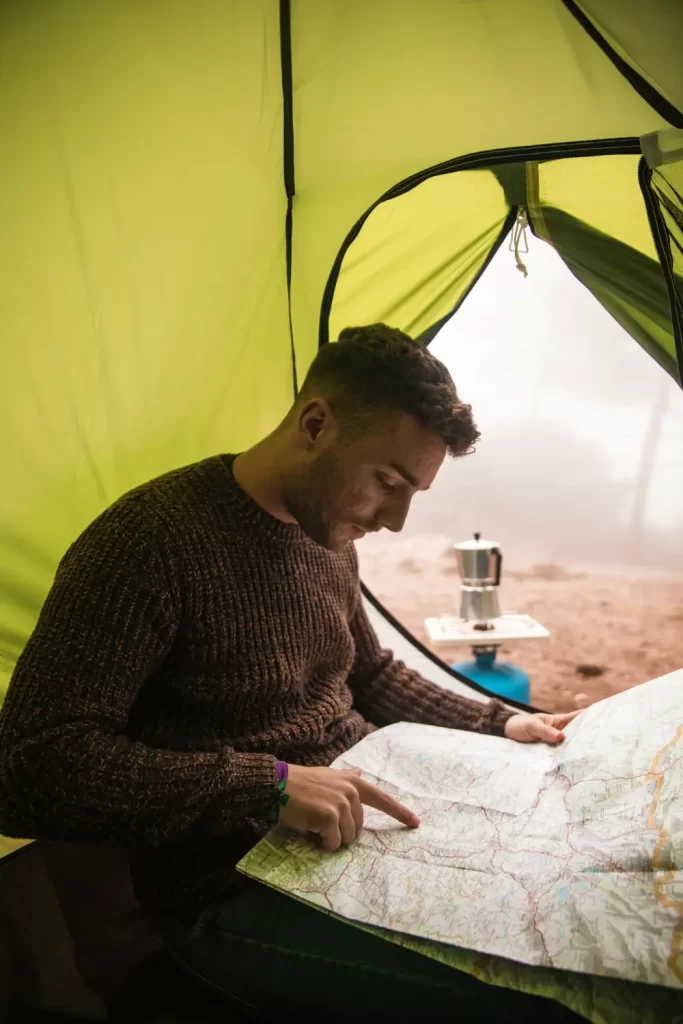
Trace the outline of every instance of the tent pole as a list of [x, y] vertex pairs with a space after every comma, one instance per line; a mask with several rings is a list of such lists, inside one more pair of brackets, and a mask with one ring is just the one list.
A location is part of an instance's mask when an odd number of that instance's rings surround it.
[[286, 274], [288, 317], [292, 366], [292, 378], [294, 399], [298, 392], [296, 356], [292, 315], [291, 290], [292, 266], [293, 216], [293, 203], [295, 192], [293, 106], [290, 0], [280, 0], [280, 45], [283, 103], [283, 167], [284, 185], [287, 198], [287, 207], [285, 223]]

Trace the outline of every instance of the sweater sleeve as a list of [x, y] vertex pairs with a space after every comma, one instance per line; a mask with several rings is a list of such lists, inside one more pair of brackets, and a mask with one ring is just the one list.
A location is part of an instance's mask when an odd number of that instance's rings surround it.
[[154, 749], [125, 735], [130, 711], [145, 680], [171, 651], [178, 618], [178, 604], [167, 582], [161, 554], [138, 503], [125, 500], [113, 506], [85, 531], [64, 557], [31, 638], [17, 664], [0, 717], [0, 832], [25, 838], [135, 845], [156, 845], [224, 833], [234, 821], [247, 817], [266, 818], [276, 799], [276, 759], [268, 755], [236, 753], [228, 748], [207, 752]]
[[360, 594], [350, 626], [356, 649], [355, 659], [349, 682], [357, 710], [368, 720], [380, 727], [402, 721], [502, 735], [505, 723], [512, 714], [500, 701], [493, 699], [486, 702], [469, 699], [447, 690], [424, 678], [401, 662], [394, 659], [392, 652], [382, 649], [367, 617]]

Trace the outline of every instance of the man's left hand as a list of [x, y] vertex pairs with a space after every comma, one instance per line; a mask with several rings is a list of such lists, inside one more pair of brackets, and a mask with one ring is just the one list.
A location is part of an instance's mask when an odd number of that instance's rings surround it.
[[510, 717], [504, 725], [504, 737], [523, 743], [542, 741], [551, 744], [560, 743], [564, 738], [563, 728], [580, 713], [580, 709], [572, 712], [561, 714], [538, 713], [534, 714], [517, 714]]

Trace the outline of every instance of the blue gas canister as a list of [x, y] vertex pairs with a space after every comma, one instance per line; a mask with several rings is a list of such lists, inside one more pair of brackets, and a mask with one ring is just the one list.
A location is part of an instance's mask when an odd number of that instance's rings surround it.
[[496, 650], [491, 648], [481, 649], [473, 648], [473, 660], [460, 662], [452, 666], [454, 670], [505, 700], [513, 700], [525, 704], [529, 704], [530, 682], [527, 673], [517, 666], [496, 660]]

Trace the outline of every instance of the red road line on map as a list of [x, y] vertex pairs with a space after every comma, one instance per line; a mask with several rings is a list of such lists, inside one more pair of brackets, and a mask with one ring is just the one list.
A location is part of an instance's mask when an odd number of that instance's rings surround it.
[[[656, 754], [646, 778], [646, 782], [655, 781], [655, 789], [647, 820], [648, 828], [660, 832], [652, 857], [653, 870], [657, 871], [664, 870], [662, 863], [662, 853], [668, 837], [666, 830], [663, 825], [657, 825], [655, 818], [659, 803], [664, 782], [664, 771], [659, 769], [660, 761], [667, 752], [674, 747], [683, 736], [683, 725], [679, 726], [673, 739]], [[668, 908], [676, 910], [680, 918], [674, 930], [670, 953], [666, 963], [679, 981], [683, 982], [683, 970], [678, 964], [683, 936], [683, 901], [670, 899], [663, 891], [663, 887], [674, 879], [674, 871], [667, 871], [663, 878], [654, 880], [654, 893], [659, 902]]]

